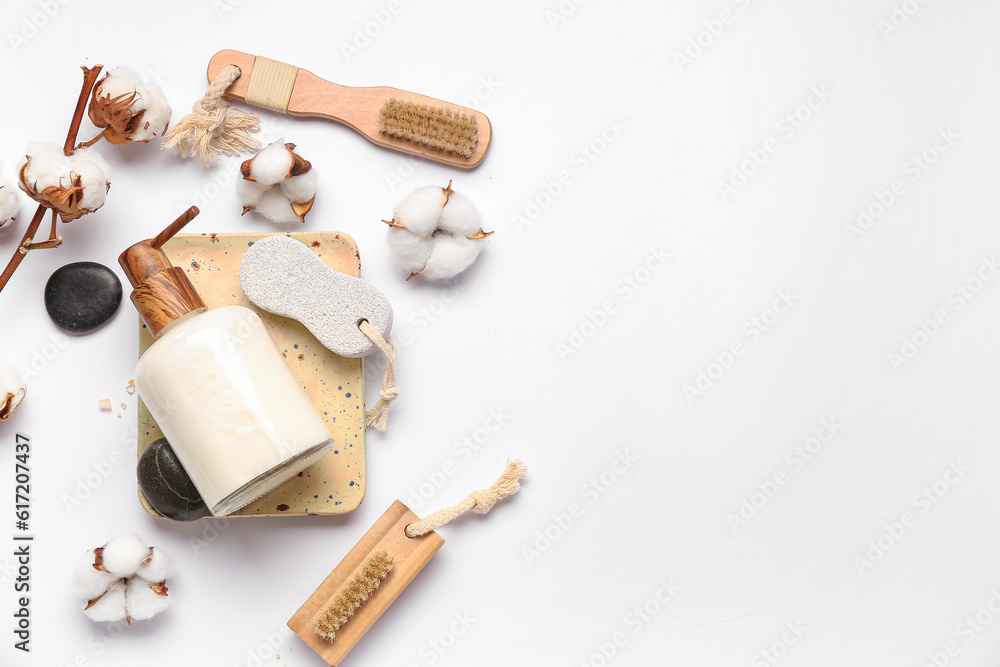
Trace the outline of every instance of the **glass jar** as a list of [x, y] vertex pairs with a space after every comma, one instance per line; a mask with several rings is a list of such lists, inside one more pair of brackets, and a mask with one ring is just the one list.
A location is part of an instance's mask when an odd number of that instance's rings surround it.
[[298, 474], [332, 446], [329, 431], [256, 313], [242, 306], [229, 306], [216, 309], [191, 312], [166, 325], [140, 360], [136, 370], [136, 386], [140, 396], [214, 516], [224, 516], [249, 503]]

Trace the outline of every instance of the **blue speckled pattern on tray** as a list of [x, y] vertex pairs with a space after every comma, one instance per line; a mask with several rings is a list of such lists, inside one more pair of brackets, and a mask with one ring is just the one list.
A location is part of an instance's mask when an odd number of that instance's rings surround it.
[[[327, 424], [334, 441], [332, 451], [297, 477], [229, 516], [282, 516], [312, 514], [339, 514], [352, 511], [360, 505], [365, 492], [365, 416], [362, 360], [337, 356], [324, 347], [298, 322], [259, 310], [246, 299], [239, 287], [239, 265], [246, 247], [268, 234], [181, 234], [168, 241], [163, 249], [174, 265], [182, 267], [210, 308], [228, 305], [242, 305], [258, 312], [286, 359]], [[356, 277], [360, 275], [360, 261], [355, 242], [349, 235], [336, 232], [307, 232], [285, 234], [305, 243], [331, 268]], [[163, 435], [140, 399], [138, 453]], [[140, 357], [153, 342], [144, 326], [140, 325]], [[139, 490], [139, 498], [144, 508], [153, 515], [160, 516], [148, 503]]]

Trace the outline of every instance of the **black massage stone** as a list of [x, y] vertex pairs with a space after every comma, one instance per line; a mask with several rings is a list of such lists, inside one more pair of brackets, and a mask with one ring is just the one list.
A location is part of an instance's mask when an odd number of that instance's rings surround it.
[[62, 267], [53, 273], [46, 285], [44, 295], [45, 307], [50, 317], [59, 328], [68, 333], [80, 335], [92, 332], [112, 318], [121, 304], [123, 292], [121, 282], [112, 270], [105, 266], [94, 262], [77, 262]]
[[210, 512], [190, 478], [173, 451], [166, 439], [159, 439], [148, 446], [139, 457], [137, 468], [137, 476], [140, 488], [151, 506], [165, 517], [179, 521], [192, 521], [207, 516]]

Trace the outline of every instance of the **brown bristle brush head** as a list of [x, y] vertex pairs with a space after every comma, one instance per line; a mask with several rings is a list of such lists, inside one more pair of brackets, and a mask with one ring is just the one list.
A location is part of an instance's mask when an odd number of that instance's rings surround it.
[[478, 130], [475, 116], [440, 107], [414, 103], [390, 97], [381, 107], [378, 120], [379, 131], [384, 134], [401, 138], [469, 158], [474, 154], [478, 142]]
[[232, 50], [223, 50], [214, 55], [207, 69], [210, 82], [232, 66], [239, 69], [238, 77], [225, 91], [226, 97], [288, 115], [325, 118], [346, 124], [377, 145], [461, 168], [473, 168], [482, 162], [491, 139], [492, 129], [488, 118], [481, 112], [423, 95], [388, 87], [348, 87], [325, 80], [308, 71], [277, 61]]
[[331, 642], [335, 641], [336, 633], [372, 595], [393, 569], [393, 558], [384, 550], [372, 555], [361, 570], [352, 578], [343, 591], [318, 617], [315, 624], [317, 634], [324, 639]]

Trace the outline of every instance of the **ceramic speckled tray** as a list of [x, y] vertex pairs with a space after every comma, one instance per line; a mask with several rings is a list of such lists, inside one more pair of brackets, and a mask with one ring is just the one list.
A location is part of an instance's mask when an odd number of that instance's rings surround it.
[[[364, 385], [361, 359], [339, 357], [321, 345], [299, 322], [259, 310], [246, 299], [239, 287], [239, 265], [247, 246], [268, 234], [178, 234], [164, 245], [163, 249], [174, 265], [182, 267], [208, 306], [243, 305], [258, 313], [327, 425], [334, 443], [330, 453], [285, 484], [229, 516], [282, 516], [312, 514], [339, 514], [352, 511], [358, 507], [365, 493], [365, 430]], [[307, 232], [286, 234], [307, 244], [330, 268], [358, 277], [360, 272], [360, 260], [354, 240], [346, 234], [333, 232]], [[138, 454], [163, 435], [140, 399]], [[145, 326], [141, 325], [139, 354], [143, 354], [153, 342]], [[150, 514], [160, 517], [139, 490], [139, 501]]]

